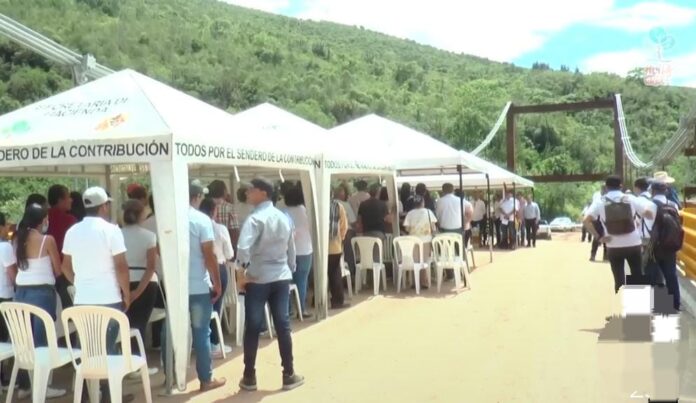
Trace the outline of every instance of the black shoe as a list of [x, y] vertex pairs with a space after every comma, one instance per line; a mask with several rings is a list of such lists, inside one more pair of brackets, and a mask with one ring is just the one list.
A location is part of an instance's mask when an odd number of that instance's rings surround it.
[[247, 391], [255, 391], [257, 390], [257, 386], [256, 377], [254, 376], [245, 376], [240, 380], [239, 385], [240, 389]]
[[595, 257], [593, 256], [591, 256], [589, 260], [591, 261], [589, 262], [595, 262]]
[[342, 309], [350, 307], [350, 303], [343, 302], [345, 303], [337, 304], [333, 304], [331, 305], [331, 309]]
[[291, 375], [283, 375], [283, 385], [282, 389], [286, 391], [294, 389], [304, 384], [304, 377], [296, 374]]

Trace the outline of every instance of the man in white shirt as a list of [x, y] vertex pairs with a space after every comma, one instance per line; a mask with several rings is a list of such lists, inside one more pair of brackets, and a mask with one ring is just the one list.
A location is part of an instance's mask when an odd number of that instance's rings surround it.
[[[445, 183], [442, 187], [443, 196], [437, 201], [436, 208], [436, 214], [441, 232], [446, 233], [462, 233], [462, 222], [464, 225], [464, 230], [470, 235], [471, 220], [473, 213], [472, 204], [460, 197], [454, 195], [454, 186], [450, 183]], [[465, 247], [468, 245], [468, 237], [465, 233], [464, 239]], [[464, 211], [464, 218], [462, 221], [462, 211]]]
[[527, 247], [536, 247], [536, 241], [538, 225], [540, 220], [540, 210], [538, 204], [534, 202], [532, 196], [528, 194], [526, 204], [523, 211], [523, 215], [526, 234], [527, 243]]
[[501, 221], [502, 214], [500, 209], [501, 203], [501, 196], [496, 193], [493, 207], [493, 211], [495, 231], [496, 238], [495, 243], [495, 247], [502, 247], [503, 243], [502, 244]]
[[366, 200], [370, 199], [370, 195], [367, 190], [368, 190], [368, 186], [367, 182], [363, 180], [360, 180], [355, 183], [355, 185], [357, 192], [349, 197], [348, 202], [356, 215], [359, 210], [360, 204]]
[[[72, 226], [66, 233], [63, 245], [63, 254], [62, 271], [65, 276], [75, 287], [74, 305], [92, 305], [109, 307], [123, 311], [127, 311], [131, 303], [130, 292], [129, 267], [125, 256], [126, 249], [123, 236], [119, 227], [109, 222], [111, 201], [105, 190], [99, 187], [87, 188], [83, 195], [86, 215], [82, 221]], [[106, 351], [110, 354], [117, 354], [116, 341], [119, 329], [115, 322], [110, 322], [107, 329]], [[102, 393], [108, 397], [107, 384], [102, 382]], [[123, 400], [132, 400], [132, 395], [126, 395]]]
[[479, 246], [484, 247], [487, 241], [486, 220], [487, 217], [486, 212], [486, 205], [482, 198], [482, 193], [477, 191], [474, 197], [473, 207], [472, 222], [472, 227], [478, 228], [479, 234]]
[[[652, 219], [654, 214], [651, 208], [652, 202], [622, 193], [622, 182], [620, 177], [612, 175], [606, 179], [607, 194], [601, 199], [593, 202], [583, 223], [590, 232], [600, 243], [606, 243], [608, 251], [608, 257], [614, 278], [614, 288], [616, 293], [625, 283], [625, 263], [628, 263], [632, 275], [642, 275], [641, 264], [641, 236], [633, 220], [636, 214]], [[604, 230], [605, 235], [601, 237], [592, 223], [598, 218]]]
[[513, 196], [512, 192], [508, 192], [505, 199], [501, 204], [499, 209], [501, 218], [501, 230], [502, 240], [501, 247], [504, 248], [515, 249], [517, 240], [515, 224], [515, 220], [517, 213], [519, 210], [519, 203]]

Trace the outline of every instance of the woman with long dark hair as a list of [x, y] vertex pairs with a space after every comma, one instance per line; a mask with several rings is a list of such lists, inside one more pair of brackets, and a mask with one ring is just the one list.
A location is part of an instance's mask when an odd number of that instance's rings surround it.
[[[26, 209], [15, 236], [15, 241], [17, 264], [14, 273], [10, 273], [11, 278], [15, 279], [16, 288], [14, 300], [39, 307], [48, 313], [56, 321], [56, 277], [61, 276], [60, 257], [55, 239], [51, 236], [45, 234], [48, 227], [48, 211], [45, 207], [38, 204], [30, 204]], [[32, 318], [32, 325], [35, 347], [42, 347], [47, 346], [47, 336], [43, 323], [37, 318]], [[31, 393], [30, 383], [27, 371], [21, 371], [18, 375], [18, 398], [22, 399]], [[58, 389], [48, 388], [46, 398], [52, 398], [64, 395], [67, 391]]]
[[70, 195], [72, 202], [71, 208], [69, 212], [77, 221], [77, 222], [81, 222], [86, 215], [85, 208], [81, 193], [76, 191], [72, 191]]
[[296, 263], [296, 269], [293, 273], [293, 283], [297, 285], [301, 307], [300, 308], [302, 317], [310, 317], [311, 315], [308, 311], [306, 305], [306, 298], [310, 271], [312, 267], [313, 252], [312, 241], [309, 218], [304, 203], [302, 188], [298, 185], [286, 191], [284, 196], [286, 208], [284, 209], [293, 221], [295, 233]]
[[434, 212], [435, 210], [435, 204], [431, 196], [429, 191], [427, 190], [427, 186], [423, 183], [418, 183], [415, 189], [415, 194], [423, 197], [424, 201], [424, 207]]
[[157, 250], [157, 238], [155, 234], [141, 226], [146, 218], [145, 206], [138, 200], [130, 199], [123, 206], [123, 218], [124, 226], [121, 230], [126, 248], [126, 258], [129, 268], [129, 272], [131, 296], [131, 305], [126, 313], [132, 327], [137, 329], [144, 335], [148, 321], [152, 313], [159, 290], [157, 274], [155, 272], [158, 255]]

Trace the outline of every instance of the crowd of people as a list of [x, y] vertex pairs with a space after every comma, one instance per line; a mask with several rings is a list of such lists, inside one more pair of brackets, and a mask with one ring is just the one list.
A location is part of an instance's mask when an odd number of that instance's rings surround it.
[[[266, 329], [264, 310], [268, 304], [277, 335], [282, 364], [284, 390], [302, 385], [305, 379], [294, 371], [290, 316], [310, 317], [313, 259], [312, 233], [301, 182], [286, 181], [278, 188], [264, 179], [253, 179], [232, 197], [225, 183], [217, 180], [204, 185], [196, 179], [190, 183], [188, 220], [190, 245], [188, 270], [190, 323], [201, 392], [225, 386], [225, 379], [213, 377], [212, 359], [229, 350], [211, 329], [210, 317], [213, 310], [222, 314], [224, 295], [230, 281], [235, 280], [245, 305], [244, 370], [239, 386], [245, 390], [256, 390], [255, 366], [259, 337]], [[105, 306], [126, 312], [132, 327], [144, 334], [154, 308], [165, 306], [165, 294], [160, 282], [163, 275], [157, 237], [157, 220], [154, 201], [144, 185], [132, 184], [127, 187], [128, 200], [123, 204], [117, 221], [112, 223], [111, 197], [104, 189], [94, 186], [77, 195], [61, 184], [50, 187], [46, 195], [32, 194], [27, 198], [24, 214], [10, 240], [7, 218], [0, 213], [0, 268], [8, 275], [0, 276], [0, 302], [14, 300], [39, 307], [57, 318], [56, 293], [63, 308], [73, 305]], [[402, 186], [396, 200], [389, 202], [389, 191], [381, 184], [358, 180], [352, 195], [346, 182], [334, 187], [330, 203], [328, 277], [331, 309], [346, 308], [341, 260], [355, 273], [351, 239], [358, 234], [386, 240], [394, 225], [399, 225], [403, 233], [419, 237], [424, 243], [424, 259], [430, 258], [430, 242], [437, 233], [462, 233], [465, 246], [477, 236], [479, 246], [486, 246], [491, 232], [498, 247], [514, 249], [518, 244], [533, 248], [542, 211], [532, 197], [506, 191], [488, 206], [481, 191], [474, 192], [470, 201], [447, 182], [434, 197], [424, 184]], [[675, 310], [679, 310], [679, 291], [676, 275], [676, 242], [664, 231], [674, 231], [673, 213], [680, 207], [669, 185], [672, 179], [664, 172], [634, 181], [634, 194], [623, 192], [620, 177], [608, 177], [604, 187], [584, 211], [584, 226], [593, 244], [590, 260], [594, 260], [599, 245], [606, 245], [606, 256], [614, 275], [615, 291], [625, 284], [624, 265], [628, 264], [632, 275], [646, 275], [652, 285], [665, 284]], [[18, 375], [19, 397], [30, 394], [30, 379], [24, 371]], [[36, 346], [46, 346], [46, 335], [39, 320], [33, 324]], [[117, 353], [116, 328], [108, 328], [108, 352]], [[297, 287], [300, 303], [295, 313], [291, 311], [290, 286]], [[160, 327], [153, 327], [153, 344], [166, 348]], [[8, 341], [8, 333], [3, 320], [0, 324], [0, 339]], [[65, 395], [65, 390], [49, 388], [47, 397]], [[236, 267], [232, 278], [228, 278], [228, 267]], [[421, 283], [427, 288], [430, 279], [426, 276]]]
[[[583, 234], [582, 242], [588, 239], [592, 242], [590, 260], [594, 262], [600, 244], [604, 249], [603, 260], [609, 262], [614, 279], [614, 289], [616, 293], [627, 281], [625, 269], [627, 264], [630, 271], [630, 281], [639, 284], [649, 284], [661, 291], [665, 286], [672, 310], [678, 312], [680, 308], [680, 294], [676, 268], [677, 264], [676, 256], [683, 243], [683, 232], [678, 212], [681, 207], [678, 196], [673, 186], [674, 180], [666, 171], [655, 172], [652, 178], [642, 177], [635, 180], [632, 189], [624, 189], [621, 178], [617, 176], [608, 177], [602, 189], [593, 195], [593, 200], [584, 210], [584, 228], [589, 238]], [[665, 294], [657, 292], [656, 299]]]

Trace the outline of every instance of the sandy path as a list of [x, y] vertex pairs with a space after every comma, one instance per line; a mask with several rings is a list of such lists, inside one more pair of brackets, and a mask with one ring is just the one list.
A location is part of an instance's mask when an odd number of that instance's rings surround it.
[[[266, 342], [259, 353], [257, 369], [259, 393], [240, 392], [236, 384], [242, 371], [242, 359], [238, 348], [227, 362], [217, 362], [216, 376], [225, 376], [230, 384], [225, 388], [202, 395], [193, 393], [159, 400], [163, 401], [292, 402], [567, 402], [607, 401], [602, 392], [596, 352], [598, 329], [604, 326], [604, 317], [611, 312], [613, 292], [612, 278], [607, 264], [588, 262], [589, 244], [581, 244], [575, 234], [566, 240], [561, 235], [549, 242], [540, 241], [537, 248], [495, 253], [495, 263], [489, 264], [487, 252], [478, 254], [479, 267], [472, 275], [473, 291], [437, 293], [432, 289], [418, 297], [410, 290], [396, 296], [390, 288], [387, 296], [369, 297], [366, 291], [353, 301], [353, 306], [323, 322], [297, 325], [294, 335], [296, 370], [307, 377], [307, 384], [292, 392], [282, 392], [277, 344]], [[199, 383], [193, 379], [188, 389], [194, 391]], [[161, 381], [161, 375], [153, 378], [153, 385]], [[139, 384], [128, 388], [137, 391]]]

